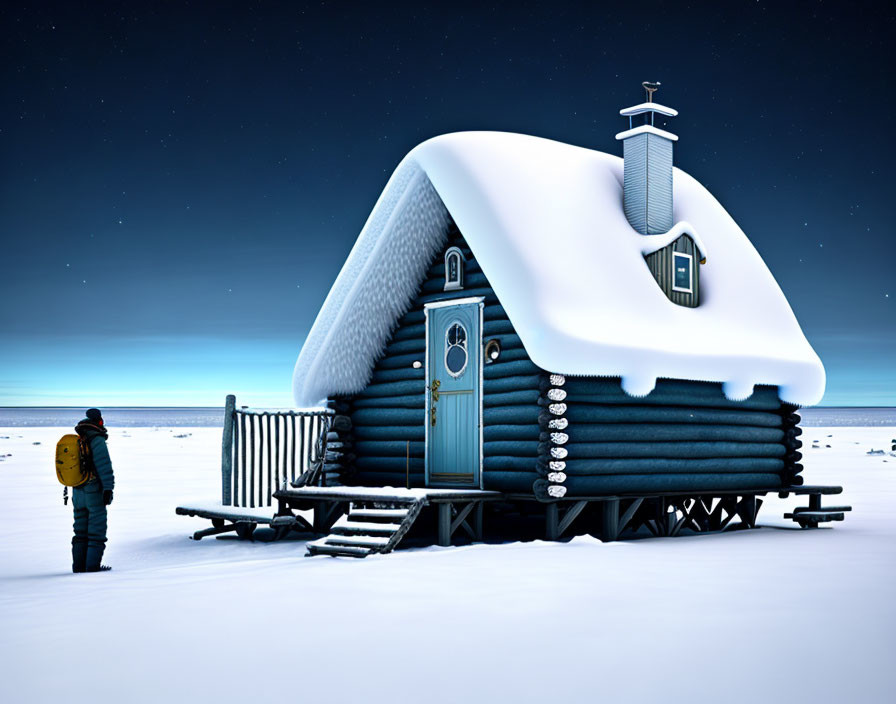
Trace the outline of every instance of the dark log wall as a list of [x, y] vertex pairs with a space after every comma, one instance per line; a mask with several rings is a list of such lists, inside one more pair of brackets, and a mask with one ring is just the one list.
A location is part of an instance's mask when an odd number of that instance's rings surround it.
[[[538, 496], [543, 499], [628, 493], [768, 488], [802, 482], [796, 408], [782, 405], [774, 387], [758, 387], [751, 398], [742, 402], [727, 401], [719, 384], [664, 380], [644, 399], [626, 395], [618, 378], [570, 377], [548, 374], [531, 362], [495, 294], [457, 229], [453, 225], [442, 250], [436, 257], [409, 312], [400, 319], [365, 391], [332, 402], [338, 415], [331, 434], [326, 470], [339, 473], [344, 484], [423, 487], [425, 454], [425, 320], [423, 307], [426, 302], [474, 296], [484, 296], [483, 346], [494, 337], [502, 344], [499, 360], [483, 366], [483, 487]], [[464, 290], [444, 292], [444, 250], [456, 244], [466, 255]], [[684, 237], [674, 243], [699, 256], [690, 239]]]
[[[669, 245], [646, 256], [645, 259], [651, 272], [666, 295], [672, 302], [687, 307], [697, 307], [699, 303], [700, 284], [700, 262], [701, 254], [690, 237], [683, 235]], [[693, 293], [688, 293], [673, 291], [673, 252], [682, 252], [692, 256], [693, 278]]]
[[[343, 479], [348, 484], [375, 486], [405, 486], [408, 477], [411, 487], [424, 486], [425, 365], [426, 361], [424, 304], [432, 301], [484, 296], [483, 345], [493, 337], [501, 343], [499, 360], [483, 366], [483, 482], [485, 489], [530, 492], [535, 479], [539, 432], [539, 382], [546, 374], [531, 362], [494, 292], [456, 227], [452, 225], [445, 245], [433, 262], [417, 296], [408, 313], [401, 318], [382, 356], [377, 362], [369, 385], [362, 393], [336, 401], [338, 411], [351, 418], [351, 431], [340, 433], [339, 441], [350, 454], [344, 457], [346, 468]], [[466, 257], [464, 289], [444, 292], [444, 252], [451, 246], [459, 246]], [[421, 362], [420, 369], [412, 368], [415, 361]]]
[[652, 393], [642, 399], [629, 396], [622, 390], [619, 378], [554, 377], [542, 387], [540, 424], [543, 428], [539, 467], [542, 478], [536, 486], [536, 493], [545, 499], [550, 485], [556, 486], [558, 470], [567, 496], [603, 495], [621, 493], [733, 489], [776, 488], [784, 484], [801, 483], [798, 419], [793, 407], [780, 404], [776, 387], [758, 387], [749, 399], [739, 402], [726, 400], [720, 384], [666, 380], [660, 380]]

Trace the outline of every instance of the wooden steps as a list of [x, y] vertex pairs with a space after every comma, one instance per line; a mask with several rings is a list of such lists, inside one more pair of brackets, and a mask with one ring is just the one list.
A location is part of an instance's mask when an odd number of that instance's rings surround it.
[[388, 497], [374, 500], [365, 499], [350, 502], [348, 514], [342, 517], [332, 526], [329, 536], [307, 543], [308, 556], [321, 555], [361, 558], [374, 553], [387, 553], [394, 549], [413, 524], [426, 502], [422, 499], [395, 501]]

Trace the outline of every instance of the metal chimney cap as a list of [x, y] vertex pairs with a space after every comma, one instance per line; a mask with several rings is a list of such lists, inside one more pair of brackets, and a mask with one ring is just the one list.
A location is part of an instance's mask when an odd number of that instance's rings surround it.
[[653, 82], [649, 81], [645, 81], [641, 83], [647, 94], [647, 102], [652, 102], [652, 94], [661, 87], [661, 83], [657, 81]]

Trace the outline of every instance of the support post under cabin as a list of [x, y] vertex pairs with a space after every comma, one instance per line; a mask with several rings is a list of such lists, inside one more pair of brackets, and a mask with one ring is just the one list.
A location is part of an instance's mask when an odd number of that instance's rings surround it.
[[602, 539], [604, 542], [616, 540], [618, 538], [619, 526], [619, 498], [614, 498], [602, 502]]
[[546, 504], [546, 511], [545, 515], [546, 523], [546, 540], [558, 540], [560, 535], [559, 526], [559, 508], [558, 503], [554, 502]]
[[438, 504], [438, 542], [439, 546], [446, 547], [450, 546], [451, 542], [451, 504], [446, 502]]
[[222, 461], [221, 465], [222, 479], [222, 505], [227, 506], [232, 505], [232, 481], [233, 459], [233, 443], [235, 400], [235, 395], [227, 395], [225, 403], [222, 445]]

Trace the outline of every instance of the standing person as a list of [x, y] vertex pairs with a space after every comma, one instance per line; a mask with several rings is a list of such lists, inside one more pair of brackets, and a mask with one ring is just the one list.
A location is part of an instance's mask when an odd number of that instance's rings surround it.
[[92, 408], [86, 411], [86, 416], [74, 429], [89, 448], [88, 464], [94, 475], [88, 482], [73, 489], [74, 523], [74, 534], [72, 545], [73, 572], [89, 572], [106, 571], [112, 568], [101, 564], [106, 542], [107, 520], [107, 507], [113, 500], [114, 477], [112, 465], [106, 443], [108, 436], [100, 410]]

